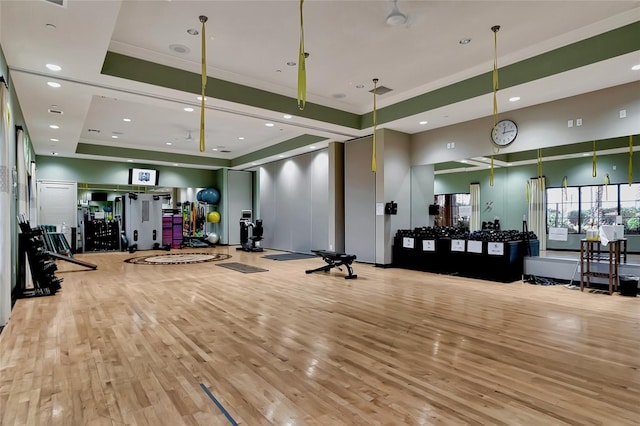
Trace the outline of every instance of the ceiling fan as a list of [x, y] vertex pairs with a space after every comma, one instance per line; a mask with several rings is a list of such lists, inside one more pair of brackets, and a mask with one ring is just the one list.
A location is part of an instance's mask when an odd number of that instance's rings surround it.
[[398, 7], [398, 0], [392, 0], [393, 4], [393, 8], [389, 14], [386, 18], [387, 25], [392, 26], [398, 26], [405, 25], [408, 21], [408, 16], [400, 11]]

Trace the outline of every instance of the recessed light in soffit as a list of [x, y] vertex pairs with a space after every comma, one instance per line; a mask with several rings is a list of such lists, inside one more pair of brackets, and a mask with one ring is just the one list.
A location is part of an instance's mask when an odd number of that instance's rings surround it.
[[172, 44], [168, 46], [171, 51], [182, 55], [190, 53], [190, 48], [184, 45], [178, 44]]

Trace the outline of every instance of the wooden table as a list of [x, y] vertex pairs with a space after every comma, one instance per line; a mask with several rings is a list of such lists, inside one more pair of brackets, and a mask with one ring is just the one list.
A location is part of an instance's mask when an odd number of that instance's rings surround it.
[[[618, 288], [618, 275], [621, 251], [621, 240], [610, 240], [607, 246], [608, 250], [602, 250], [600, 240], [592, 240], [582, 239], [580, 242], [580, 265], [581, 269], [580, 278], [580, 287], [582, 292], [585, 286], [590, 287], [592, 277], [608, 279], [609, 291], [609, 295]], [[605, 261], [608, 265], [608, 272], [597, 272], [592, 270], [592, 264], [597, 263], [604, 263]]]

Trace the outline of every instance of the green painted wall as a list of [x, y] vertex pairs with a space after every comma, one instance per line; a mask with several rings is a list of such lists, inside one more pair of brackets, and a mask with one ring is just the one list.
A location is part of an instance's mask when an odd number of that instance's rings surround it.
[[216, 186], [217, 181], [215, 171], [198, 169], [150, 165], [146, 164], [127, 163], [91, 160], [76, 159], [46, 156], [37, 156], [37, 180], [49, 180], [72, 181], [83, 183], [98, 184], [127, 185], [128, 181], [128, 171], [130, 167], [151, 168], [160, 170], [159, 185], [164, 187], [187, 188], [192, 188]]

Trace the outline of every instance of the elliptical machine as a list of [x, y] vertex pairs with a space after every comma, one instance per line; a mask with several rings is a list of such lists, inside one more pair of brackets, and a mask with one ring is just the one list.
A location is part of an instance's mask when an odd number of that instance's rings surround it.
[[[257, 219], [254, 224], [251, 221], [251, 211], [244, 211], [241, 219], [240, 220], [240, 240], [241, 246], [236, 249], [251, 252], [262, 252], [263, 248], [260, 246], [260, 242], [263, 238], [263, 222], [261, 219]], [[249, 236], [249, 229], [252, 228], [251, 236]]]

